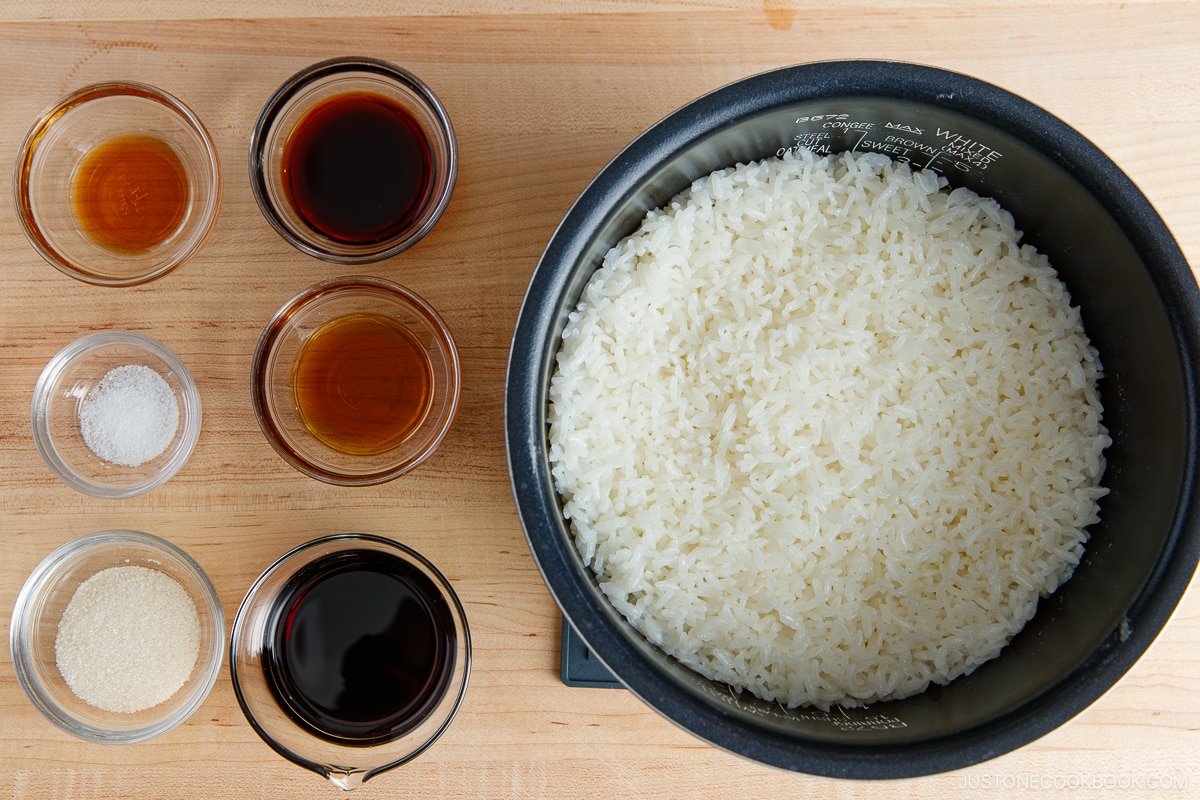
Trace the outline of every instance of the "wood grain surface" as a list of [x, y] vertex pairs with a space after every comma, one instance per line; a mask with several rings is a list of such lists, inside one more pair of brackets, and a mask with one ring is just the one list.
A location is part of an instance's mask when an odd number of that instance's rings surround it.
[[[0, 605], [5, 620], [25, 576], [57, 545], [88, 532], [117, 526], [153, 532], [181, 544], [211, 574], [230, 620], [250, 583], [276, 557], [299, 542], [337, 531], [364, 531], [395, 537], [422, 551], [448, 575], [466, 606], [474, 637], [475, 671], [460, 715], [443, 738], [417, 761], [370, 781], [356, 794], [364, 798], [1024, 797], [1200, 797], [1200, 597], [1192, 590], [1153, 647], [1118, 685], [1076, 719], [1027, 747], [972, 768], [919, 779], [867, 783], [784, 773], [719, 751], [663, 720], [624, 690], [565, 688], [558, 679], [560, 617], [533, 564], [515, 513], [505, 462], [502, 405], [506, 362], [514, 320], [539, 254], [571, 202], [604, 164], [648, 125], [703, 92], [768, 68], [821, 59], [864, 57], [917, 61], [966, 72], [1020, 94], [1066, 120], [1115, 158], [1156, 205], [1192, 263], [1200, 265], [1200, 4], [1181, 2], [788, 2], [784, 0], [705, 2], [610, 0], [561, 6], [551, 0], [473, 0], [445, 10], [441, 2], [163, 2], [0, 3], [0, 161], [9, 165], [38, 112], [66, 91], [103, 79], [150, 82], [180, 97], [205, 121], [217, 143], [224, 173], [223, 204], [215, 232], [197, 259], [143, 287], [104, 290], [70, 280], [44, 263], [25, 240], [14, 213], [9, 169], [0, 170]], [[443, 314], [456, 334], [463, 360], [463, 402], [455, 427], [433, 459], [399, 480], [372, 488], [336, 488], [303, 477], [278, 458], [258, 429], [250, 403], [248, 368], [265, 321], [293, 294], [324, 277], [356, 271], [396, 280], [419, 292]], [[458, 186], [443, 221], [414, 250], [369, 268], [337, 269], [292, 251], [266, 224], [248, 189], [245, 146], [265, 98], [290, 74], [316, 60], [349, 53], [390, 59], [416, 72], [442, 97], [457, 128], [461, 158]], [[145, 331], [171, 346], [195, 374], [204, 406], [204, 430], [190, 463], [162, 489], [121, 503], [91, 499], [55, 480], [32, 445], [29, 400], [40, 369], [60, 348], [86, 332], [111, 328]], [[238, 708], [226, 670], [192, 720], [152, 743], [127, 747], [82, 744], [47, 723], [21, 694], [6, 653], [0, 666], [0, 796], [19, 798], [292, 798], [333, 796], [338, 790], [278, 757], [256, 737]]]

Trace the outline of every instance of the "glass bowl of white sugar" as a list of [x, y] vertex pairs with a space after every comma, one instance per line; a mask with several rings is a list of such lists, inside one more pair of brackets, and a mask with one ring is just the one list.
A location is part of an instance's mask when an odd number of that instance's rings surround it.
[[30, 409], [35, 445], [53, 472], [68, 485], [89, 495], [109, 499], [123, 499], [146, 493], [164, 484], [184, 466], [198, 441], [201, 421], [200, 399], [194, 380], [182, 362], [167, 346], [144, 334], [128, 331], [103, 331], [84, 336], [61, 350], [44, 368], [36, 384]]
[[220, 671], [224, 655], [225, 621], [219, 597], [203, 569], [183, 550], [162, 538], [138, 531], [108, 530], [83, 536], [59, 547], [33, 570], [17, 597], [10, 627], [10, 652], [19, 683], [34, 706], [52, 723], [81, 739], [107, 743], [137, 743], [159, 736], [182, 723], [203, 704]]

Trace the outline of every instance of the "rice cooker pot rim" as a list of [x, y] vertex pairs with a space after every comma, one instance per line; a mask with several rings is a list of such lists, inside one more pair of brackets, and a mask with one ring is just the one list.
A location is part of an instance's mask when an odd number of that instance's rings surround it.
[[[895, 778], [932, 774], [975, 764], [1020, 747], [1055, 729], [1094, 702], [1126, 672], [1157, 636], [1188, 586], [1200, 555], [1200, 513], [1194, 495], [1197, 430], [1195, 363], [1200, 352], [1200, 292], [1184, 256], [1160, 217], [1130, 179], [1092, 143], [1050, 113], [1015, 95], [978, 79], [933, 67], [891, 61], [829, 61], [782, 68], [737, 81], [694, 100], [654, 125], [613, 158], [573, 204], [550, 240], [530, 282], [512, 339], [505, 398], [506, 438], [512, 488], [534, 560], [563, 613], [598, 658], [634, 693], [672, 722], [720, 748], [784, 769], [841, 778]], [[803, 740], [744, 725], [647, 665], [646, 657], [619, 634], [610, 609], [603, 609], [568, 539], [551, 486], [545, 447], [545, 397], [570, 282], [579, 270], [593, 268], [580, 260], [606, 215], [636, 192], [649, 175], [700, 139], [773, 108], [821, 99], [870, 97], [904, 100], [971, 116], [1035, 146], [1081, 183], [1104, 206], [1143, 257], [1171, 325], [1182, 365], [1189, 423], [1183, 484], [1172, 530], [1157, 565], [1130, 613], [1129, 635], [1093, 658], [1044, 696], [978, 728], [913, 744], [879, 747], [848, 746]]]

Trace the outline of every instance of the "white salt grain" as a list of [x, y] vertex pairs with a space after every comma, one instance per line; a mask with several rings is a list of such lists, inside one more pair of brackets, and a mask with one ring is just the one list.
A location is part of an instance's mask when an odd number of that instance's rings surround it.
[[184, 685], [193, 670], [199, 651], [200, 627], [195, 605], [183, 587], [174, 579], [158, 570], [137, 566], [123, 566], [104, 569], [82, 583], [72, 597], [59, 624], [55, 644], [57, 668], [70, 688], [85, 703], [106, 711], [132, 713], [152, 707], [167, 700]]
[[82, 435], [86, 444], [97, 456], [113, 464], [136, 467], [153, 459], [164, 452], [173, 439], [179, 423], [180, 412], [174, 393], [165, 379], [149, 367], [137, 363], [113, 368], [89, 391], [81, 405], [79, 415]]

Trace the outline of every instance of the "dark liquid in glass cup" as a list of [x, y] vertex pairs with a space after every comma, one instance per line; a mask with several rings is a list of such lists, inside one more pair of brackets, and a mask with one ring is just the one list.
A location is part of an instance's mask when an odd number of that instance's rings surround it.
[[428, 202], [432, 185], [433, 158], [428, 140], [412, 114], [393, 99], [370, 92], [354, 92], [333, 96], [306, 112], [286, 142], [282, 159], [284, 186], [296, 213], [309, 227], [333, 240], [350, 244], [367, 244], [385, 241], [410, 225]]
[[451, 609], [433, 582], [417, 568], [382, 551], [351, 550], [326, 555], [303, 568], [279, 591], [269, 614], [262, 659], [266, 681], [279, 704], [294, 722], [318, 737], [343, 745], [368, 747], [398, 739], [417, 726], [445, 695], [455, 666], [456, 635]]

